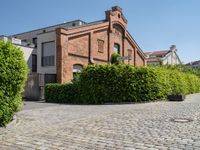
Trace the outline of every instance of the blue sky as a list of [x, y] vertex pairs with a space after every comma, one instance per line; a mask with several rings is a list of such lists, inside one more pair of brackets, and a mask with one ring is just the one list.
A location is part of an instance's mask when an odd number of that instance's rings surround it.
[[119, 5], [123, 10], [124, 14], [128, 21], [128, 29], [141, 48], [145, 51], [164, 50], [169, 48], [173, 44], [177, 46], [179, 57], [185, 63], [200, 59], [200, 0], [70, 0], [22, 0], [0, 0], [1, 19], [0, 24], [0, 35], [9, 35], [31, 30], [68, 21], [79, 19], [88, 22], [104, 19], [105, 17], [104, 11], [109, 9], [115, 5]]

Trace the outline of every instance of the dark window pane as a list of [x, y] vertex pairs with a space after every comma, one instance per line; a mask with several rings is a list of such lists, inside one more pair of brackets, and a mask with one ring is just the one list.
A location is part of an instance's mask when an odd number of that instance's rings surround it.
[[32, 72], [37, 72], [37, 55], [33, 54], [32, 57]]
[[55, 56], [54, 58], [55, 53], [54, 55], [55, 51], [55, 43], [53, 40], [52, 42], [48, 42], [42, 43], [42, 59], [41, 57], [42, 61], [42, 66], [53, 66], [55, 65], [54, 60]]

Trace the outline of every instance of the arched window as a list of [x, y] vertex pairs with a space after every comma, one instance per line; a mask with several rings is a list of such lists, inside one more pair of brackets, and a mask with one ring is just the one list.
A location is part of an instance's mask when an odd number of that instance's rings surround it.
[[120, 45], [116, 43], [114, 45], [114, 53], [119, 54], [120, 54]]
[[83, 66], [79, 64], [74, 64], [73, 67], [73, 79], [75, 79], [78, 73], [80, 73], [83, 68]]
[[73, 72], [77, 72], [75, 73], [80, 72], [81, 72], [82, 68], [83, 68], [83, 66], [79, 64], [74, 64], [73, 67]]

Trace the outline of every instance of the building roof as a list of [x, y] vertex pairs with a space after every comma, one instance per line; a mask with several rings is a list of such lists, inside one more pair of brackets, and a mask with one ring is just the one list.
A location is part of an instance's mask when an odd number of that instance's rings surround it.
[[[47, 30], [51, 28], [57, 28], [65, 26], [66, 29], [73, 28], [74, 27], [81, 26], [87, 24], [89, 24], [84, 21], [77, 19], [79, 20], [75, 20], [67, 22], [62, 23], [49, 26], [36, 29], [25, 32], [20, 33], [12, 35], [10, 36], [15, 36], [20, 35], [26, 33], [37, 31], [42, 30]], [[76, 25], [74, 26], [73, 27], [73, 23], [76, 23]], [[77, 25], [78, 24], [80, 25]]]
[[[103, 20], [94, 21], [94, 22], [87, 23], [81, 20], [75, 20], [70, 22], [66, 22], [64, 23], [51, 26], [47, 27], [34, 30], [18, 34], [12, 35], [11, 36], [15, 37], [20, 35], [26, 33], [37, 31], [41, 32], [36, 34], [42, 34], [47, 32], [51, 32], [57, 28], [62, 28], [68, 30], [72, 30], [74, 29], [86, 27], [99, 24], [106, 22], [108, 22], [107, 18]], [[142, 55], [144, 58], [145, 60], [146, 56], [142, 50], [131, 35], [127, 30], [127, 35], [129, 35], [131, 39], [137, 47], [139, 51]], [[112, 10], [109, 10], [105, 12], [112, 11], [116, 11], [116, 10], [120, 11], [123, 19], [127, 24], [127, 21], [122, 12], [122, 9], [120, 7], [116, 6], [112, 7]], [[78, 25], [73, 25], [73, 23], [78, 23]]]
[[179, 56], [177, 54], [177, 50], [175, 45], [172, 45], [169, 50], [164, 50], [149, 52], [145, 52], [145, 54], [147, 57], [147, 62], [161, 62], [163, 61], [170, 56], [172, 52], [174, 52], [176, 56], [179, 61], [180, 65], [181, 63]]
[[196, 61], [194, 61], [187, 64], [185, 65], [190, 65], [191, 66], [196, 65], [200, 65], [200, 60]]
[[161, 50], [161, 51], [147, 52], [144, 53], [148, 56], [155, 56], [166, 55], [171, 51], [169, 50]]

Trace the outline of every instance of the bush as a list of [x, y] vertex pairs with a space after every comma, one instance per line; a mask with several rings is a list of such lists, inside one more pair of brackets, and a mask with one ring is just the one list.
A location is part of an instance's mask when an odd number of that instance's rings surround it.
[[9, 43], [7, 43], [0, 41], [0, 126], [4, 126], [11, 120], [13, 116], [16, 111], [20, 110], [22, 100], [22, 96], [21, 94], [23, 90], [27, 76], [28, 69], [27, 66], [26, 62], [23, 55], [23, 52], [18, 48]]
[[135, 72], [134, 79], [135, 81], [136, 79], [135, 90], [136, 100], [139, 101], [150, 101], [160, 99], [164, 99], [165, 97], [166, 91], [163, 89], [166, 89], [166, 84], [163, 78], [162, 79], [162, 74], [161, 70], [155, 69], [157, 68], [149, 67], [138, 67]]
[[75, 99], [78, 98], [78, 88], [76, 88], [76, 84], [74, 83], [75, 84], [70, 83], [66, 84], [56, 84], [50, 83], [45, 86], [45, 96], [46, 102], [61, 103], [76, 103]]
[[93, 65], [85, 67], [79, 75], [78, 80], [73, 83], [69, 84], [55, 84], [47, 85], [46, 90], [46, 98], [48, 102], [76, 103], [85, 104], [97, 104], [108, 103], [131, 102], [141, 102], [159, 100], [165, 99], [169, 95], [174, 95], [195, 93], [200, 91], [200, 79], [196, 76], [192, 74], [188, 73], [184, 73], [174, 69], [170, 69], [162, 67], [135, 67], [128, 65], [117, 64], [119, 65]]
[[132, 67], [127, 65], [95, 65], [93, 66], [89, 66], [83, 69], [83, 70], [80, 75], [80, 81], [79, 83], [82, 103], [91, 104], [96, 104], [112, 102], [119, 102], [130, 101], [135, 100], [135, 95], [130, 91], [135, 91], [135, 81], [133, 77], [133, 75], [135, 68]]
[[122, 64], [121, 55], [116, 53], [113, 53], [111, 57], [111, 64]]

